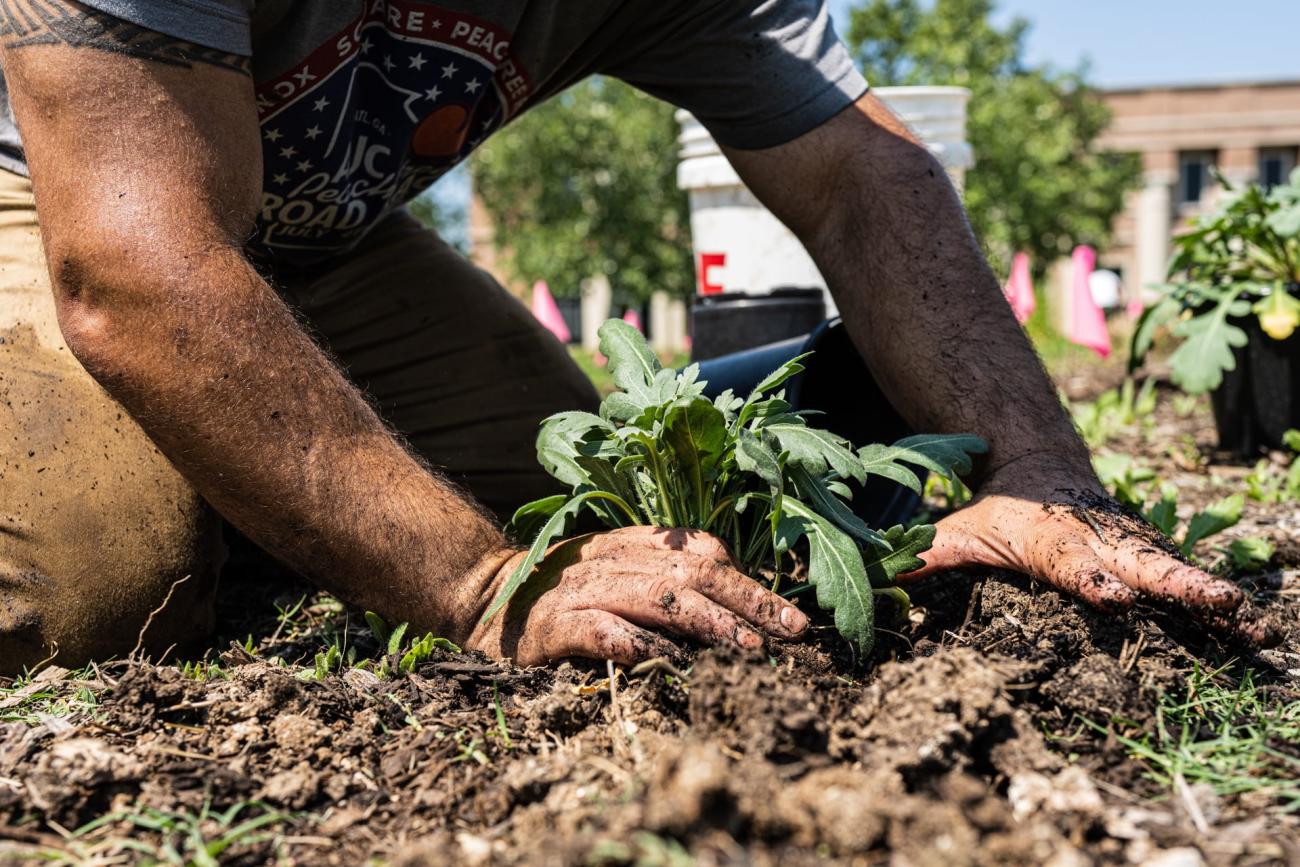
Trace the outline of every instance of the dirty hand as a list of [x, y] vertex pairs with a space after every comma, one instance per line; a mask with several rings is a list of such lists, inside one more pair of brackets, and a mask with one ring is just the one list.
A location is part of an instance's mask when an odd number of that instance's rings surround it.
[[969, 566], [985, 566], [1024, 572], [1107, 611], [1119, 612], [1143, 599], [1188, 613], [1216, 631], [1255, 645], [1271, 646], [1281, 638], [1276, 629], [1247, 602], [1241, 589], [1231, 582], [1214, 577], [1188, 563], [1163, 534], [1108, 496], [1089, 472], [1053, 478], [1020, 471], [1021, 478], [1011, 482], [993, 477], [969, 506], [938, 522], [934, 546], [922, 555], [927, 565], [900, 578], [903, 583], [945, 570]]
[[[517, 592], [509, 605], [485, 624], [476, 623], [468, 645], [496, 657], [510, 657], [519, 665], [541, 664], [564, 657], [581, 656], [631, 664], [659, 656], [678, 657], [679, 648], [650, 628], [707, 644], [732, 643], [749, 649], [763, 646], [765, 633], [784, 638], [795, 638], [807, 627], [807, 618], [800, 610], [740, 572], [725, 545], [710, 534], [691, 530], [633, 527], [571, 539], [553, 547], [536, 573]], [[521, 551], [500, 565], [483, 602], [484, 610], [524, 555]]]

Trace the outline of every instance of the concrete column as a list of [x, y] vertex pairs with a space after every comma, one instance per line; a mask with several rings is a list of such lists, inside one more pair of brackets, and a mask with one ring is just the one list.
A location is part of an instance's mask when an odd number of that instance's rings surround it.
[[649, 317], [650, 340], [653, 349], [657, 352], [665, 353], [678, 351], [684, 348], [686, 335], [686, 306], [682, 300], [673, 298], [664, 292], [656, 292], [651, 295]]
[[597, 275], [583, 282], [580, 307], [581, 333], [581, 344], [584, 349], [595, 352], [599, 344], [598, 328], [609, 318], [612, 299], [612, 290], [606, 275]]
[[1130, 294], [1142, 293], [1149, 284], [1165, 282], [1170, 247], [1172, 210], [1171, 203], [1171, 189], [1176, 180], [1174, 173], [1159, 171], [1148, 171], [1145, 176], [1145, 187], [1138, 193], [1136, 210], [1135, 241], [1137, 270], [1135, 286], [1130, 284]]

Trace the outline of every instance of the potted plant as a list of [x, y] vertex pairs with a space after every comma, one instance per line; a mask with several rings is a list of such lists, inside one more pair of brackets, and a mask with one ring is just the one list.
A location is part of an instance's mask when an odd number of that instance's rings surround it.
[[1169, 358], [1173, 383], [1191, 394], [1211, 393], [1221, 447], [1247, 456], [1265, 448], [1282, 448], [1283, 433], [1300, 425], [1300, 298], [1300, 169], [1296, 169], [1287, 182], [1268, 191], [1253, 183], [1238, 191], [1219, 176], [1229, 197], [1216, 212], [1194, 219], [1191, 230], [1175, 238], [1168, 283], [1156, 287], [1163, 296], [1142, 314], [1131, 341], [1130, 371], [1142, 363], [1158, 330], [1166, 324], [1179, 344]]

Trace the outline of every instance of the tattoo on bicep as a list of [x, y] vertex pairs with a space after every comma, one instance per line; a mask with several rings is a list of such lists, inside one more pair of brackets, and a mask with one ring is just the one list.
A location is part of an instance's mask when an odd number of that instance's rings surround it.
[[38, 45], [62, 45], [95, 49], [184, 68], [191, 68], [198, 63], [250, 75], [250, 63], [247, 57], [204, 47], [151, 30], [67, 0], [0, 0], [0, 45], [7, 49]]

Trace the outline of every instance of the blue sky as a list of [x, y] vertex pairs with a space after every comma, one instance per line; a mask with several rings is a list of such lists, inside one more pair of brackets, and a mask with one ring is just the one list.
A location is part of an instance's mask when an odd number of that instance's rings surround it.
[[[1295, 45], [1300, 33], [1300, 0], [1101, 0], [997, 0], [998, 17], [1005, 21], [1017, 14], [1033, 22], [1027, 44], [1029, 61], [1072, 68], [1083, 56], [1092, 59], [1091, 81], [1101, 86], [1166, 83], [1235, 81], [1284, 78], [1300, 80], [1300, 56]], [[842, 27], [851, 0], [829, 0]]]

